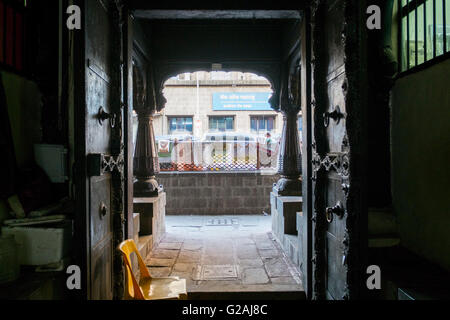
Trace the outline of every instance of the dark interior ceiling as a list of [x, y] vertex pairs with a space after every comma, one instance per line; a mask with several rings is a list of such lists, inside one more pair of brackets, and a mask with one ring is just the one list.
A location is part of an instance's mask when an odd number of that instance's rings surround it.
[[[298, 44], [300, 36], [299, 28], [302, 17], [302, 11], [298, 10], [164, 10], [160, 9], [154, 10], [136, 8], [133, 13], [139, 26], [142, 44], [144, 41], [148, 57], [152, 62], [152, 67], [155, 85], [161, 96], [164, 82], [169, 78], [184, 72], [190, 72], [210, 70], [213, 64], [220, 64], [223, 71], [233, 71], [252, 72], [265, 77], [270, 81], [275, 92], [280, 88], [284, 64]], [[271, 101], [274, 108], [278, 101]], [[277, 93], [273, 98], [277, 100]]]
[[237, 11], [254, 10], [258, 11], [293, 10], [301, 10], [310, 5], [311, 0], [298, 0], [294, 1], [290, 0], [244, 0], [222, 0], [206, 1], [190, 0], [192, 1], [180, 0], [150, 1], [148, 0], [128, 0], [127, 2], [132, 10], [162, 10], [209, 11]]
[[157, 19], [230, 19], [299, 19], [300, 15], [299, 11], [293, 10], [135, 10], [134, 14], [136, 18]]

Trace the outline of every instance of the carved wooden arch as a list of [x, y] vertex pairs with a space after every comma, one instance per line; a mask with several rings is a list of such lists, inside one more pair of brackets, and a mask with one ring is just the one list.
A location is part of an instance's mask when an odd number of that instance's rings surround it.
[[150, 101], [150, 98], [148, 94], [148, 83], [149, 85], [148, 76], [148, 62], [138, 47], [134, 45], [133, 52], [132, 62], [133, 74], [133, 106], [134, 110], [144, 109], [144, 108], [148, 107], [148, 101]]
[[134, 62], [133, 60], [133, 106], [135, 110], [143, 108], [145, 105], [147, 100], [146, 97], [146, 83], [144, 75], [141, 68], [140, 67], [135, 60]]
[[[265, 77], [270, 83], [273, 94], [269, 101], [271, 106], [274, 111], [279, 111], [280, 107], [280, 83], [281, 77], [280, 66], [278, 63], [268, 64], [258, 63], [249, 67], [248, 64], [223, 64], [221, 71], [228, 72], [234, 72], [253, 73], [259, 76]], [[176, 76], [183, 73], [191, 73], [201, 71], [207, 71], [211, 69], [211, 64], [203, 64], [190, 65], [184, 64], [174, 64], [159, 66], [157, 65], [154, 67], [155, 73], [156, 103], [156, 108], [158, 112], [165, 108], [166, 100], [163, 93], [165, 82], [172, 77]]]
[[287, 81], [288, 81], [287, 87], [288, 93], [288, 99], [289, 103], [301, 107], [301, 80], [302, 82], [301, 75], [301, 55], [300, 50], [295, 50], [289, 60], [288, 71], [288, 77]]

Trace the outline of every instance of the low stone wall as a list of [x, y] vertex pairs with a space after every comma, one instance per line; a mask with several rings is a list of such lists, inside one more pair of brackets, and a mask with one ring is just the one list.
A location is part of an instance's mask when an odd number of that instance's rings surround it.
[[162, 173], [157, 176], [158, 183], [163, 185], [167, 195], [166, 210], [166, 215], [221, 215], [254, 214], [270, 213], [270, 193], [274, 184], [278, 181], [279, 175], [267, 175], [256, 172], [172, 172], [170, 173]]

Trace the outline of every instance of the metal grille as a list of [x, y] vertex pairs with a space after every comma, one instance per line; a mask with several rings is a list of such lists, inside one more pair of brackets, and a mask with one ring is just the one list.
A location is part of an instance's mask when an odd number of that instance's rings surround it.
[[278, 165], [278, 144], [267, 145], [256, 142], [180, 142], [169, 151], [171, 152], [159, 153], [160, 172], [179, 171], [191, 172], [200, 171], [253, 171], [268, 170], [273, 171], [277, 169]]

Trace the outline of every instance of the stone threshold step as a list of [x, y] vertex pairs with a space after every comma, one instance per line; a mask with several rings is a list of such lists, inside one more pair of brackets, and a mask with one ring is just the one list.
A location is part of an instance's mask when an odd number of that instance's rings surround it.
[[290, 245], [296, 249], [298, 249], [299, 244], [298, 237], [297, 235], [285, 235], [285, 237], [287, 241]]
[[188, 292], [188, 300], [306, 300], [306, 294], [302, 291], [290, 291], [282, 292], [278, 291], [268, 292], [262, 292], [250, 291], [248, 292]]
[[257, 292], [266, 292], [271, 293], [286, 292], [295, 293], [300, 292], [304, 292], [303, 286], [300, 284], [250, 284], [245, 285], [243, 284], [227, 283], [227, 281], [201, 281], [200, 284], [188, 286], [188, 293], [203, 292], [207, 292], [234, 293]]
[[153, 239], [152, 235], [147, 235], [149, 236], [140, 236], [138, 241], [137, 246], [139, 252], [142, 258], [145, 260], [147, 256], [151, 253], [153, 245]]

